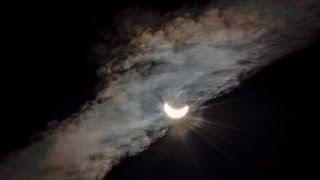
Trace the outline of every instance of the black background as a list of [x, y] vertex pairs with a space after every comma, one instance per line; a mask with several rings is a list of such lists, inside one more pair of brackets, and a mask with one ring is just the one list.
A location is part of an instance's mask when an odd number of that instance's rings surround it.
[[[202, 112], [205, 119], [212, 121], [218, 121], [233, 125], [246, 133], [233, 132], [229, 142], [222, 143], [224, 153], [218, 152], [195, 134], [191, 132], [187, 135], [187, 144], [182, 142], [167, 135], [154, 144], [145, 152], [137, 156], [126, 159], [108, 175], [106, 179], [266, 179], [317, 179], [317, 153], [315, 148], [318, 144], [319, 130], [318, 114], [319, 104], [318, 72], [320, 41], [316, 39], [308, 47], [279, 60], [249, 80], [245, 82], [243, 86], [230, 94], [207, 103], [209, 108]], [[33, 134], [45, 130], [48, 122], [55, 120], [62, 120], [79, 109], [84, 102], [95, 97], [95, 86], [98, 82], [95, 73], [96, 65], [88, 59], [92, 44], [98, 41], [99, 31], [106, 27], [112, 27], [112, 19], [115, 13], [125, 7], [138, 5], [148, 9], [159, 9], [163, 12], [173, 10], [186, 2], [181, 0], [173, 3], [168, 0], [162, 1], [123, 1], [96, 4], [93, 8], [86, 8], [66, 7], [62, 5], [44, 5], [37, 7], [18, 5], [13, 6], [11, 13], [7, 14], [5, 29], [9, 30], [4, 35], [8, 42], [3, 44], [7, 47], [1, 68], [5, 78], [5, 84], [2, 88], [8, 91], [4, 95], [5, 114], [1, 119], [1, 157], [26, 145]]]

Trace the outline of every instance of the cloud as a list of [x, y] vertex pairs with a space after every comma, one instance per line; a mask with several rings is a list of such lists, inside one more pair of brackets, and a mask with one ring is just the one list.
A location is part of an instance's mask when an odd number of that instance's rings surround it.
[[102, 179], [107, 172], [123, 158], [135, 155], [142, 151], [158, 138], [164, 135], [169, 125], [164, 116], [161, 108], [164, 100], [178, 104], [188, 104], [194, 112], [201, 104], [210, 99], [224, 94], [237, 87], [241, 81], [280, 57], [305, 46], [309, 42], [319, 29], [319, 12], [307, 10], [313, 7], [319, 7], [319, 3], [309, 2], [300, 7], [294, 7], [286, 1], [280, 1], [275, 5], [267, 1], [261, 5], [250, 0], [247, 4], [238, 3], [226, 7], [209, 5], [205, 8], [179, 10], [162, 16], [155, 12], [144, 12], [138, 9], [124, 11], [118, 19], [116, 38], [105, 36], [107, 42], [98, 44], [94, 50], [101, 66], [98, 71], [103, 83], [103, 87], [94, 101], [88, 103], [81, 111], [62, 122], [57, 128], [45, 133], [44, 138], [11, 155], [0, 164], [0, 175], [9, 179]]

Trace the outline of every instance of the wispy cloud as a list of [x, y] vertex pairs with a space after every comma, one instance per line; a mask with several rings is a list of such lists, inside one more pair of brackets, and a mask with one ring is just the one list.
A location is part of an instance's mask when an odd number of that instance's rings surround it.
[[[204, 8], [179, 10], [162, 16], [154, 12], [145, 12], [138, 10], [127, 10], [119, 16], [118, 30], [117, 34], [119, 39], [126, 39], [111, 47], [106, 44], [99, 44], [95, 50], [100, 59], [101, 66], [98, 71], [105, 86], [100, 92], [96, 100], [88, 103], [80, 112], [65, 120], [55, 129], [45, 134], [43, 139], [11, 155], [0, 164], [0, 175], [6, 179], [101, 179], [114, 165], [119, 163], [122, 158], [134, 155], [142, 151], [158, 138], [165, 134], [168, 125], [161, 108], [163, 101], [170, 101], [175, 103], [188, 104], [192, 111], [196, 110], [201, 104], [210, 99], [224, 94], [237, 87], [243, 79], [247, 78], [258, 70], [284, 55], [304, 46], [309, 42], [319, 29], [319, 4], [314, 1], [305, 2], [302, 6], [297, 7], [286, 1], [279, 1], [278, 5], [269, 1], [257, 3], [250, 0], [247, 4], [238, 3], [228, 7], [208, 5]], [[112, 37], [105, 37], [112, 42]]]

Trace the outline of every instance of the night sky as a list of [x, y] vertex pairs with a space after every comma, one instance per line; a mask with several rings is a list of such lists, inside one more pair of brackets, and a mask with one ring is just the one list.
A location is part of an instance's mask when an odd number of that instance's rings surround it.
[[[217, 141], [217, 145], [222, 151], [194, 133], [188, 133], [185, 142], [173, 138], [168, 135], [158, 141], [142, 154], [126, 159], [108, 175], [106, 179], [214, 179], [317, 179], [318, 175], [317, 157], [318, 153], [315, 148], [319, 143], [318, 139], [319, 135], [318, 126], [319, 88], [314, 84], [317, 80], [317, 62], [319, 47], [319, 43], [315, 43], [309, 47], [286, 57], [262, 71], [244, 83], [243, 86], [228, 95], [208, 102], [208, 109], [203, 110], [204, 115], [208, 120], [223, 123], [222, 131], [230, 136], [228, 140], [224, 141], [215, 137], [210, 137]], [[301, 61], [310, 63], [304, 65]]]
[[[240, 180], [259, 179], [318, 179], [318, 166], [316, 147], [319, 143], [319, 120], [318, 113], [320, 96], [318, 87], [319, 77], [320, 40], [316, 38], [308, 46], [278, 60], [249, 79], [231, 93], [206, 102], [202, 108], [194, 113], [202, 115], [205, 119], [221, 125], [216, 135], [208, 135], [204, 138], [191, 131], [187, 131], [183, 139], [173, 138], [174, 129], [170, 128], [168, 133], [150, 146], [150, 148], [135, 156], [126, 158], [107, 175], [105, 179], [222, 179], [236, 179]], [[5, 94], [9, 99], [9, 103], [5, 105], [5, 118], [1, 118], [1, 149], [0, 154], [2, 158], [10, 153], [23, 147], [33, 141], [38, 139], [37, 133], [50, 129], [48, 123], [55, 120], [59, 122], [78, 111], [84, 103], [96, 97], [98, 80], [96, 70], [98, 66], [91, 53], [92, 46], [101, 39], [101, 30], [114, 27], [112, 19], [123, 8], [135, 6], [158, 10], [163, 13], [174, 10], [182, 5], [201, 5], [205, 2], [187, 1], [180, 0], [173, 3], [168, 0], [156, 1], [131, 1], [119, 0], [115, 2], [94, 5], [94, 8], [79, 9], [75, 8], [65, 8], [59, 5], [49, 9], [47, 4], [40, 8], [14, 8], [13, 15], [7, 20], [10, 24], [9, 29], [10, 49], [8, 59], [9, 65], [4, 66], [5, 78], [8, 83], [5, 87], [9, 92]], [[225, 139], [219, 137], [224, 135]]]

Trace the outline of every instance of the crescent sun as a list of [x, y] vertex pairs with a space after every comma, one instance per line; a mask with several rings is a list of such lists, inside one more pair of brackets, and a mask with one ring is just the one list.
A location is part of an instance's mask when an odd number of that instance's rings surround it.
[[189, 106], [185, 105], [184, 107], [177, 109], [172, 107], [167, 103], [165, 103], [164, 106], [164, 110], [165, 112], [170, 118], [175, 119], [180, 119], [184, 117], [188, 112], [189, 110]]

